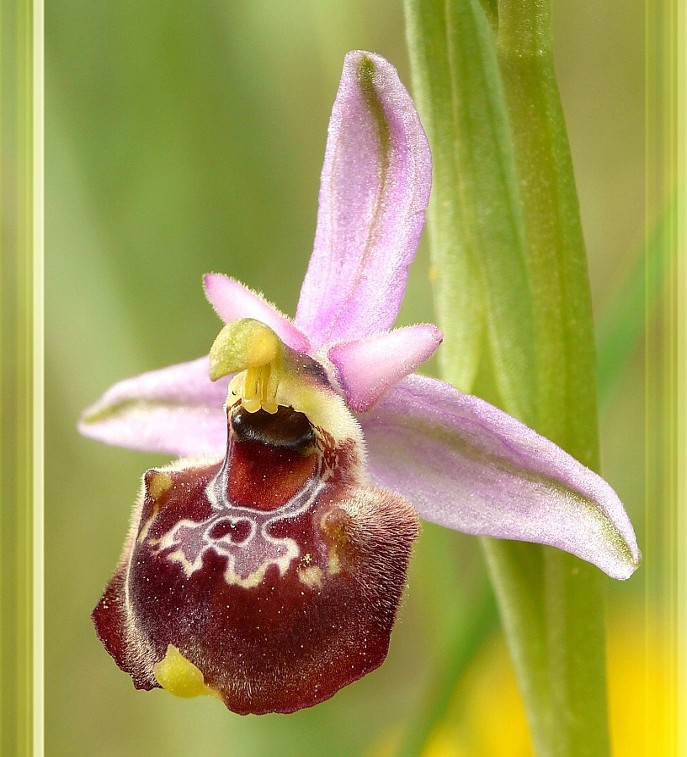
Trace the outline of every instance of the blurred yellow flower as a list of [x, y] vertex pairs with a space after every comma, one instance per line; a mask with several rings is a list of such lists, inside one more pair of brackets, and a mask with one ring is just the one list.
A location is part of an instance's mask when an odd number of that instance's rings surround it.
[[[608, 637], [608, 664], [610, 725], [613, 754], [622, 757], [666, 757], [677, 754], [676, 662], [670, 636], [661, 636], [659, 625], [651, 619], [645, 624], [635, 615], [626, 612], [611, 620]], [[435, 732], [423, 753], [423, 757], [529, 757], [534, 755], [524, 710], [504, 641], [500, 638], [487, 644], [455, 692], [449, 715]]]
[[[620, 757], [670, 757], [678, 754], [677, 662], [673, 636], [654, 617], [642, 618], [641, 614], [626, 611], [611, 618], [608, 639], [609, 717], [613, 755]], [[524, 708], [504, 640], [499, 638], [487, 642], [454, 692], [448, 715], [432, 735], [421, 757], [535, 757]], [[379, 743], [369, 754], [379, 757], [395, 755], [403, 734], [399, 732]]]

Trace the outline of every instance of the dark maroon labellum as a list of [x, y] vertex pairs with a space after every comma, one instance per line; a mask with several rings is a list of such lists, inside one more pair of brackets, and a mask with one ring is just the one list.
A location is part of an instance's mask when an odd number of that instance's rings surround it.
[[[362, 465], [359, 440], [334, 436], [312, 426], [304, 414], [282, 406], [274, 415], [261, 410], [250, 414], [239, 405], [231, 409], [226, 459], [211, 464], [184, 463], [147, 472], [137, 514], [137, 527], [121, 563], [92, 616], [100, 639], [120, 667], [131, 675], [136, 688], [150, 689], [162, 685], [183, 696], [206, 692], [222, 698], [228, 708], [239, 713], [291, 712], [320, 702], [383, 663], [404, 584], [410, 550], [418, 528], [415, 512], [400, 496], [368, 484]], [[199, 683], [186, 685], [195, 676]]]

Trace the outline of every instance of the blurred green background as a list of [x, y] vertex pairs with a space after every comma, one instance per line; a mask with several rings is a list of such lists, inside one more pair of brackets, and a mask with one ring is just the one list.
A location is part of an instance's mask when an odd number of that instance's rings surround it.
[[[345, 52], [362, 47], [386, 56], [410, 87], [401, 3], [396, 0], [205, 2], [100, 2], [55, 0], [46, 6], [46, 344], [46, 748], [49, 755], [325, 755], [390, 754], [421, 721], [462, 630], [483, 606], [484, 570], [476, 540], [425, 525], [412, 566], [407, 594], [385, 666], [318, 707], [290, 716], [238, 717], [210, 699], [178, 700], [160, 691], [137, 693], [100, 646], [88, 618], [118, 558], [142, 472], [166, 458], [107, 447], [80, 437], [74, 428], [79, 412], [118, 379], [206, 353], [221, 326], [201, 291], [201, 275], [208, 271], [223, 271], [262, 291], [284, 311], [293, 315], [314, 236], [319, 175], [329, 116]], [[645, 232], [644, 5], [640, 3], [553, 1], [559, 79], [577, 175], [596, 314], [601, 319], [614, 310], [640, 257]], [[609, 384], [601, 413], [604, 472], [632, 514], [643, 549], [655, 537], [645, 531], [645, 357], [641, 332], [636, 332], [630, 358]], [[648, 554], [644, 569], [629, 584], [609, 584], [611, 615], [642, 628], [664, 585]], [[433, 320], [426, 246], [420, 248], [400, 320], [405, 323]], [[467, 693], [446, 714], [449, 730], [488, 729], [492, 713], [469, 710]], [[473, 746], [469, 754], [525, 754], [513, 739], [510, 747]], [[466, 647], [477, 650], [493, 623], [489, 610]], [[433, 741], [428, 753], [459, 754], [450, 735]], [[480, 653], [468, 679], [479, 678]], [[653, 502], [652, 519], [661, 517], [660, 506]]]

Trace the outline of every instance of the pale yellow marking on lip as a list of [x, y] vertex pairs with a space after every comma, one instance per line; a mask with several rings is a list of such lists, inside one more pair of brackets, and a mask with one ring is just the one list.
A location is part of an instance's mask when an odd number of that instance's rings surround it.
[[171, 475], [166, 472], [156, 472], [151, 478], [147, 488], [149, 493], [153, 500], [157, 500], [173, 486], [173, 481]]
[[339, 554], [339, 548], [345, 548], [349, 541], [350, 536], [348, 530], [350, 517], [339, 508], [325, 513], [320, 522], [320, 526], [323, 531], [333, 541], [328, 550], [328, 558], [327, 571], [329, 575], [335, 575], [341, 572], [341, 562]]
[[322, 588], [323, 578], [323, 572], [318, 566], [310, 566], [305, 568], [300, 568], [297, 572], [298, 577], [301, 582], [309, 588], [314, 590], [318, 590]]
[[236, 585], [246, 589], [256, 588], [262, 584], [268, 567], [270, 563], [265, 561], [259, 569], [250, 574], [245, 578], [233, 570], [233, 566], [225, 571], [224, 576], [225, 581], [230, 585]]
[[137, 539], [137, 544], [141, 544], [147, 537], [151, 526], [156, 516], [159, 511], [159, 504], [155, 503], [150, 517], [148, 519], [141, 530], [139, 535]]
[[224, 574], [224, 578], [227, 583], [237, 585], [247, 589], [254, 588], [260, 585], [263, 581], [267, 571], [271, 565], [276, 565], [282, 578], [285, 575], [292, 561], [298, 557], [300, 551], [296, 542], [292, 539], [288, 538], [284, 538], [280, 543], [287, 548], [286, 554], [273, 558], [266, 559], [257, 570], [245, 577], [238, 574], [234, 569], [234, 561], [230, 559], [227, 569]]
[[341, 570], [341, 566], [339, 557], [337, 551], [335, 547], [331, 547], [329, 551], [328, 558], [328, 572], [330, 575], [334, 575], [338, 574]]
[[203, 695], [210, 696], [221, 699], [220, 693], [215, 689], [205, 684], [203, 675], [199, 668], [184, 657], [174, 645], [169, 644], [164, 658], [154, 666], [153, 671], [156, 680], [160, 686], [173, 695], [184, 698], [190, 698]]
[[141, 544], [146, 538], [149, 532], [151, 526], [160, 508], [159, 499], [173, 487], [173, 480], [170, 474], [166, 472], [157, 472], [151, 476], [147, 486], [147, 491], [154, 503], [151, 515], [143, 526], [137, 539], [137, 544]]

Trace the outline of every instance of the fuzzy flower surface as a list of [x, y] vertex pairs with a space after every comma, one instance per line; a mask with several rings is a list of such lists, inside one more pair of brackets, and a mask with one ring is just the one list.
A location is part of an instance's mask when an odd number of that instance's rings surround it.
[[289, 319], [258, 294], [228, 276], [212, 273], [205, 276], [205, 294], [225, 324], [207, 356], [120, 382], [84, 413], [79, 425], [83, 434], [107, 443], [180, 456], [173, 464], [146, 472], [120, 563], [93, 615], [98, 636], [116, 662], [142, 690], [162, 687], [179, 696], [211, 695], [237, 713], [291, 712], [320, 702], [383, 663], [405, 582], [407, 565], [420, 518], [467, 533], [553, 545], [594, 564], [614, 578], [629, 578], [640, 558], [632, 526], [615, 492], [603, 479], [548, 440], [485, 401], [413, 372], [437, 350], [443, 335], [428, 323], [393, 330], [423, 226], [431, 185], [431, 156], [416, 110], [393, 67], [378, 55], [357, 51], [348, 54], [332, 114], [321, 182], [316, 238], [295, 318]]

